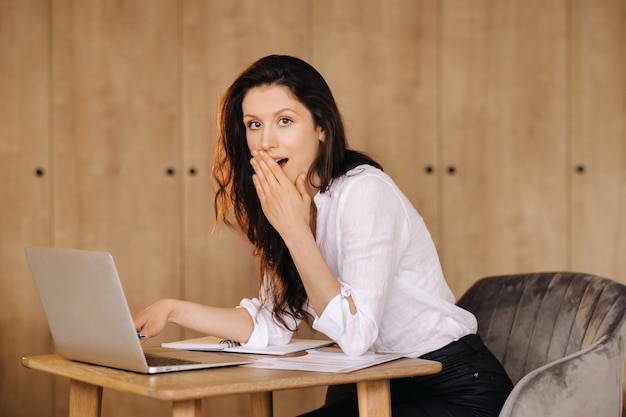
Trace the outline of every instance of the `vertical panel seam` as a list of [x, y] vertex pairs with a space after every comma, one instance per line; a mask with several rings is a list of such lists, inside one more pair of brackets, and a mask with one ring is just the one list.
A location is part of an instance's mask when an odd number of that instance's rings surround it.
[[[56, 215], [55, 210], [55, 180], [54, 157], [55, 136], [54, 133], [54, 37], [54, 30], [53, 1], [47, 2], [48, 38], [48, 124], [48, 170], [49, 172], [47, 180], [48, 184], [47, 188], [48, 208], [49, 221], [48, 228], [49, 229], [48, 242], [49, 246], [55, 246], [56, 241], [55, 230]], [[58, 378], [49, 377], [50, 385], [51, 406], [50, 415], [53, 416], [54, 412], [57, 408], [57, 384]], [[46, 339], [51, 342], [51, 337], [49, 334]]]
[[[183, 29], [184, 23], [184, 11], [183, 0], [177, 0], [177, 17], [176, 21], [178, 38], [176, 43], [177, 47], [177, 100], [178, 102], [176, 107], [178, 113], [175, 119], [177, 124], [176, 128], [178, 136], [177, 144], [179, 153], [178, 158], [179, 167], [178, 192], [179, 209], [178, 212], [178, 226], [179, 234], [178, 249], [179, 293], [179, 297], [186, 298], [186, 282], [188, 278], [186, 275], [186, 259], [185, 254], [187, 237], [185, 231], [186, 218], [185, 183], [185, 154], [183, 121], [184, 109], [183, 103], [184, 87], [183, 83], [184, 53], [184, 33]], [[178, 331], [180, 335], [184, 334], [182, 329]]]
[[573, 235], [572, 231], [573, 219], [572, 201], [573, 195], [572, 187], [573, 183], [570, 170], [570, 166], [572, 163], [572, 127], [571, 125], [573, 100], [572, 87], [573, 82], [572, 67], [572, 22], [573, 18], [572, 13], [572, 4], [571, 0], [565, 0], [565, 84], [565, 124], [564, 128], [565, 132], [565, 199], [565, 217], [566, 221], [565, 234], [565, 251], [566, 249], [565, 261], [568, 269], [573, 269], [573, 245], [572, 241]]
[[312, 0], [306, 0], [305, 6], [306, 20], [305, 45], [307, 57], [306, 57], [309, 61], [313, 59], [313, 45], [312, 38], [313, 12], [312, 14], [313, 9], [313, 5]]
[[56, 242], [55, 229], [55, 220], [56, 216], [55, 209], [55, 188], [54, 149], [55, 145], [54, 124], [54, 42], [53, 37], [54, 33], [53, 28], [53, 3], [49, 1], [48, 6], [48, 92], [48, 145], [49, 143], [48, 152], [48, 182], [47, 193], [48, 191], [49, 229], [48, 244], [54, 247]]
[[436, 71], [437, 75], [436, 86], [436, 132], [435, 136], [436, 140], [436, 182], [437, 194], [436, 198], [437, 226], [437, 238], [440, 243], [439, 248], [441, 255], [445, 258], [445, 251], [446, 247], [445, 243], [444, 232], [445, 223], [443, 219], [443, 195], [445, 191], [443, 187], [443, 113], [443, 34], [443, 0], [437, 0], [436, 7], [436, 62], [437, 67]]

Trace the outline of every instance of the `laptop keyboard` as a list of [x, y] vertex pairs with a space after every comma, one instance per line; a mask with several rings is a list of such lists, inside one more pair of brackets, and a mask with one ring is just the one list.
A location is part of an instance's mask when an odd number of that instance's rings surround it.
[[177, 358], [168, 357], [146, 353], [145, 355], [148, 365], [152, 367], [155, 366], [166, 366], [179, 365], [194, 364], [198, 364], [202, 362], [200, 362], [183, 359]]

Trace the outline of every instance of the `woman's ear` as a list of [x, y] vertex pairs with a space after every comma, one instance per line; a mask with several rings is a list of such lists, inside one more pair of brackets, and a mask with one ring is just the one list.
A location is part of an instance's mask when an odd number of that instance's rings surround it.
[[325, 133], [323, 129], [319, 128], [318, 140], [321, 142], [324, 142], [325, 140]]

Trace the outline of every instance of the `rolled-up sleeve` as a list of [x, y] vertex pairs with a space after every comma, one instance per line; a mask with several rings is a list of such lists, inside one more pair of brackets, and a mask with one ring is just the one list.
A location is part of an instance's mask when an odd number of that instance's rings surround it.
[[[258, 298], [249, 299], [245, 298], [240, 301], [239, 307], [247, 310], [253, 320], [254, 326], [253, 332], [247, 342], [243, 344], [244, 346], [255, 347], [264, 347], [272, 345], [283, 345], [289, 343], [294, 332], [276, 322], [269, 307], [262, 304]], [[294, 320], [292, 328], [296, 328], [299, 322]]]
[[375, 340], [378, 333], [378, 326], [375, 318], [370, 316], [369, 312], [363, 310], [357, 307], [357, 314], [351, 314], [349, 304], [343, 293], [347, 286], [342, 286], [342, 294], [339, 294], [331, 300], [323, 312], [321, 316], [316, 318], [313, 323], [313, 328], [323, 333], [338, 343], [344, 353], [351, 356], [357, 356], [362, 354], [368, 350]]
[[[336, 341], [347, 355], [359, 355], [369, 350], [377, 339], [387, 296], [393, 278], [397, 271], [400, 257], [409, 241], [409, 223], [403, 207], [395, 190], [379, 178], [367, 175], [353, 182], [350, 188], [343, 190], [342, 201], [328, 212], [328, 228], [324, 233], [324, 244], [321, 249], [331, 268], [342, 286], [341, 294], [332, 299], [313, 324], [314, 328]], [[350, 312], [347, 296], [351, 296], [356, 308], [356, 315]]]

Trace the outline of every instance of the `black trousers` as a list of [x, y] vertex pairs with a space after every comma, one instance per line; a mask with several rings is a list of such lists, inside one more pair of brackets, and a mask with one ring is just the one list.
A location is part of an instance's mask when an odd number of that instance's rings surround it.
[[[396, 379], [390, 381], [392, 412], [393, 417], [415, 417], [419, 416], [446, 417], [483, 417], [497, 416], [513, 386], [503, 367], [483, 343], [479, 336], [472, 333], [440, 349], [422, 356], [421, 358], [442, 362], [443, 367], [440, 373], [433, 375]], [[329, 386], [324, 407], [306, 414], [300, 417], [358, 417], [358, 405], [355, 384]]]

